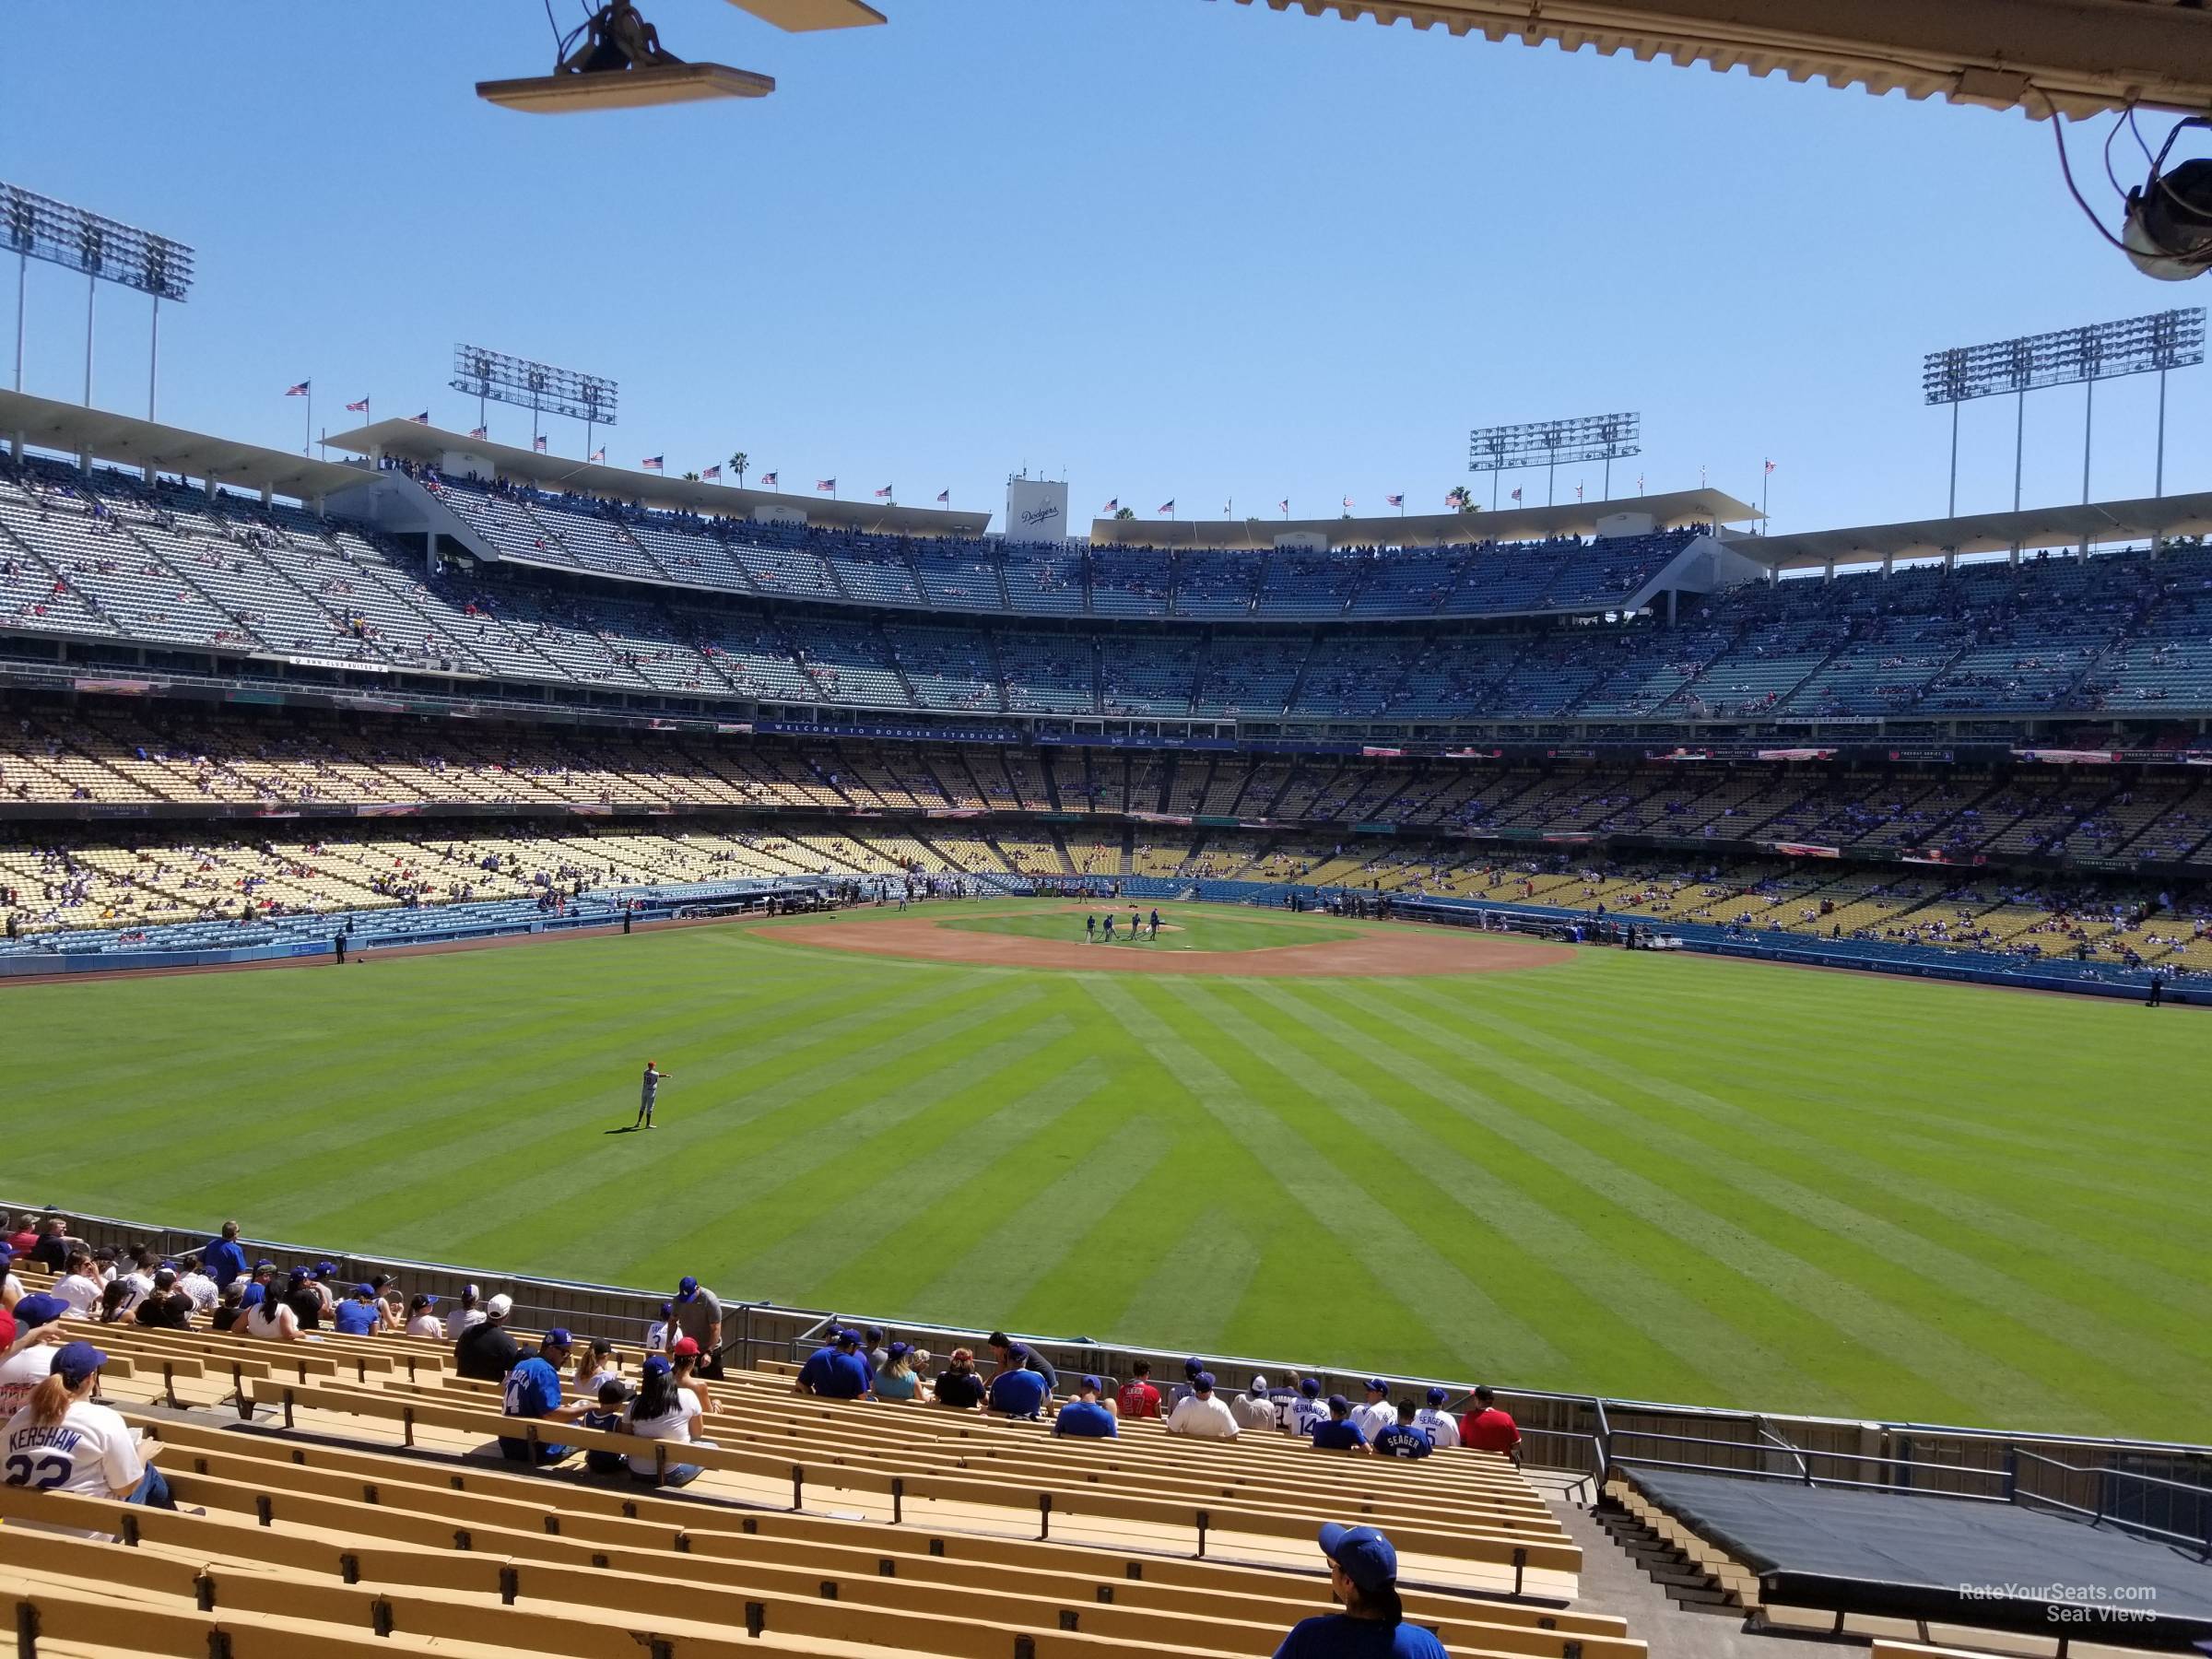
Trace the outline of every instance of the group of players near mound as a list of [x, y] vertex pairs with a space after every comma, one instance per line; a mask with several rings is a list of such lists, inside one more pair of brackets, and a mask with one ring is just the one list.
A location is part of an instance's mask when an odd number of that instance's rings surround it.
[[[1134, 905], [1129, 912], [1126, 931], [1120, 936], [1131, 943], [1157, 938], [1161, 926], [1161, 918], [1157, 907], [1149, 912], [1147, 932], [1145, 918]], [[1107, 912], [1101, 920], [1097, 912], [1088, 912], [1084, 918], [1086, 943], [1114, 944], [1117, 939], [1115, 912]]]

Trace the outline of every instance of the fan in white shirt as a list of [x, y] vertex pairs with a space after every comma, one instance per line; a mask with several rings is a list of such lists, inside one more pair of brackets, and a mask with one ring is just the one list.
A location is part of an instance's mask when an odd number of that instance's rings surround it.
[[73, 1342], [53, 1350], [52, 1371], [0, 1430], [0, 1485], [142, 1502], [156, 1507], [174, 1508], [164, 1480], [146, 1464], [137, 1435], [114, 1410], [91, 1401], [99, 1371], [107, 1356], [88, 1343]]
[[1354, 1408], [1348, 1419], [1359, 1428], [1368, 1443], [1372, 1444], [1382, 1430], [1397, 1423], [1396, 1412], [1389, 1398], [1387, 1384], [1381, 1378], [1371, 1378], [1365, 1384], [1366, 1396], [1365, 1403]]
[[1449, 1392], [1441, 1386], [1432, 1386], [1427, 1393], [1427, 1405], [1416, 1413], [1415, 1425], [1430, 1435], [1434, 1449], [1440, 1453], [1459, 1447], [1460, 1440], [1457, 1424], [1445, 1406]]
[[100, 1309], [106, 1288], [105, 1282], [97, 1273], [88, 1253], [72, 1257], [67, 1272], [53, 1287], [53, 1293], [67, 1304], [74, 1316], [87, 1318], [94, 1317]]
[[442, 1340], [446, 1337], [445, 1322], [433, 1312], [438, 1300], [435, 1295], [417, 1292], [408, 1304], [406, 1330], [407, 1335]]
[[1239, 1432], [1237, 1421], [1229, 1406], [1215, 1395], [1215, 1380], [1211, 1372], [1201, 1372], [1191, 1381], [1192, 1394], [1178, 1403], [1165, 1423], [1166, 1432], [1197, 1438], [1233, 1439]]

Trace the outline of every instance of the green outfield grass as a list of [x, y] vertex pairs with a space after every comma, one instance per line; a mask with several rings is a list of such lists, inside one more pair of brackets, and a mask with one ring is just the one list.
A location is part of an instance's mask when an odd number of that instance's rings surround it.
[[[1147, 935], [1132, 940], [1127, 932], [1127, 911], [1115, 912], [1116, 932], [1112, 945], [1118, 949], [1231, 952], [1309, 945], [1352, 937], [1356, 929], [1345, 924], [1309, 917], [1241, 913], [1224, 907], [1185, 906], [1161, 911], [1162, 927], [1157, 937]], [[1102, 920], [1107, 911], [1093, 909], [1043, 911], [1010, 915], [967, 916], [940, 913], [938, 924], [961, 931], [1008, 934], [1067, 943], [1089, 943], [1102, 948], [1107, 943], [1102, 934], [1088, 939], [1083, 925], [1087, 914]]]
[[[181, 1225], [236, 1217], [263, 1236], [659, 1288], [691, 1271], [728, 1296], [1648, 1398], [2103, 1433], [2212, 1439], [2212, 1276], [2205, 1250], [2210, 1021], [2196, 1012], [1683, 957], [1589, 950], [1557, 967], [1447, 979], [1241, 980], [949, 966], [833, 953], [724, 925], [318, 969], [0, 988], [0, 1194]], [[625, 1134], [646, 1056], [670, 1072], [654, 1134]], [[1065, 931], [1065, 919], [1016, 901], [923, 915], [1013, 915]], [[1265, 921], [1174, 906], [1194, 932]]]

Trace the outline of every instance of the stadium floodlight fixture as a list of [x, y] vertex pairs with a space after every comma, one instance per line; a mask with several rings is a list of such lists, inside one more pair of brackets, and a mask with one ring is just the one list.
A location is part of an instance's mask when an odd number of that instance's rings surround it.
[[0, 237], [19, 257], [15, 389], [22, 391], [28, 265], [32, 258], [84, 274], [88, 278], [84, 403], [91, 402], [94, 326], [93, 295], [102, 279], [149, 296], [153, 302], [152, 350], [149, 359], [148, 420], [153, 418], [158, 376], [159, 306], [162, 300], [183, 302], [194, 279], [194, 249], [179, 241], [55, 200], [17, 185], [0, 182]]
[[[736, 97], [762, 98], [775, 89], [773, 77], [717, 64], [687, 62], [663, 48], [657, 29], [641, 16], [633, 0], [607, 0], [565, 36], [556, 29], [556, 65], [548, 76], [477, 83], [477, 96], [503, 107], [538, 114], [644, 107]], [[740, 8], [787, 31], [797, 32], [882, 24], [886, 18], [862, 0], [732, 0]]]
[[2001, 394], [2017, 395], [2015, 512], [2020, 507], [2025, 396], [2029, 391], [2076, 383], [2086, 384], [2083, 502], [2088, 500], [2094, 384], [2100, 381], [2153, 372], [2159, 376], [2156, 494], [2162, 495], [2166, 375], [2170, 370], [2202, 364], [2205, 359], [2206, 309], [2183, 307], [2122, 320], [1928, 353], [1924, 359], [1924, 395], [1926, 405], [1952, 406], [1950, 512], [1955, 516], [1959, 404]]
[[[1469, 472], [1496, 474], [1542, 463], [1547, 467], [1547, 505], [1551, 495], [1551, 477], [1558, 465], [1598, 461], [1606, 463], [1605, 497], [1609, 498], [1609, 471], [1611, 461], [1641, 454], [1639, 412], [1618, 412], [1587, 417], [1522, 423], [1477, 429], [1470, 432]], [[1496, 481], [1494, 477], [1492, 505], [1496, 507]]]
[[597, 426], [617, 424], [618, 388], [614, 381], [461, 343], [454, 348], [453, 388], [479, 399], [479, 426], [485, 426], [484, 405], [492, 400], [533, 410], [533, 444], [537, 440], [539, 415], [549, 413], [582, 420], [587, 426], [586, 453], [590, 453], [592, 429]]

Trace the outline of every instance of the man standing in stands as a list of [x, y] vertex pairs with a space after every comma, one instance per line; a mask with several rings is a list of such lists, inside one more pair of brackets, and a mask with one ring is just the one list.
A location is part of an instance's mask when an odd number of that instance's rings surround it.
[[1375, 1453], [1381, 1456], [1410, 1460], [1425, 1458], [1431, 1454], [1433, 1447], [1428, 1435], [1419, 1429], [1415, 1420], [1416, 1406], [1410, 1397], [1397, 1402], [1396, 1420], [1375, 1436], [1372, 1442]]
[[1521, 1434], [1512, 1416], [1495, 1405], [1493, 1391], [1486, 1384], [1474, 1390], [1474, 1405], [1461, 1423], [1461, 1442], [1470, 1449], [1507, 1453], [1517, 1465], [1522, 1462]]
[[462, 1378], [500, 1382], [523, 1359], [521, 1349], [506, 1327], [512, 1307], [512, 1299], [503, 1293], [491, 1298], [486, 1305], [484, 1321], [465, 1330], [455, 1343], [455, 1371]]
[[1132, 1378], [1117, 1393], [1118, 1414], [1122, 1419], [1158, 1418], [1160, 1415], [1160, 1395], [1149, 1380], [1150, 1365], [1148, 1360], [1139, 1359], [1134, 1362]]
[[666, 1075], [658, 1070], [653, 1061], [648, 1059], [642, 1075], [641, 1098], [637, 1119], [633, 1123], [632, 1129], [653, 1127], [653, 1116], [659, 1086]]
[[1447, 1390], [1441, 1386], [1433, 1386], [1427, 1392], [1427, 1403], [1416, 1415], [1415, 1425], [1429, 1436], [1434, 1449], [1440, 1452], [1456, 1449], [1460, 1443], [1458, 1426], [1454, 1418], [1444, 1407], [1449, 1397]]
[[1178, 1403], [1165, 1423], [1167, 1432], [1196, 1438], [1235, 1439], [1239, 1431], [1237, 1420], [1228, 1406], [1215, 1395], [1215, 1379], [1210, 1372], [1201, 1371], [1191, 1381], [1191, 1393]]
[[219, 1237], [208, 1241], [202, 1253], [204, 1269], [218, 1293], [233, 1280], [248, 1273], [248, 1261], [241, 1245], [238, 1242], [239, 1222], [228, 1219], [222, 1226]]
[[670, 1335], [671, 1343], [678, 1336], [689, 1335], [699, 1346], [701, 1358], [698, 1371], [702, 1377], [718, 1380], [724, 1375], [721, 1353], [723, 1335], [723, 1308], [716, 1294], [701, 1286], [695, 1277], [686, 1276], [680, 1279], [677, 1293], [672, 1304], [674, 1324]]
[[1056, 1437], [1101, 1438], [1119, 1438], [1115, 1416], [1099, 1400], [1102, 1383], [1097, 1376], [1084, 1376], [1078, 1384], [1077, 1397], [1061, 1409], [1054, 1419], [1053, 1433]]

